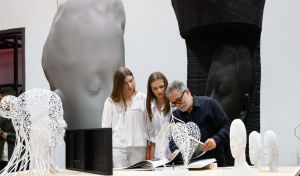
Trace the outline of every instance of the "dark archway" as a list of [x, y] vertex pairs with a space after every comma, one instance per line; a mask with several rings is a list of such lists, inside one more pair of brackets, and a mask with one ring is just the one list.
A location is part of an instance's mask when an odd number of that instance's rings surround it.
[[[181, 37], [185, 39], [187, 50], [187, 57], [188, 61], [187, 70], [187, 84], [193, 94], [198, 95], [205, 95], [214, 97], [220, 102], [231, 119], [240, 118], [244, 121], [248, 136], [253, 130], [260, 132], [260, 85], [261, 75], [260, 52], [260, 37], [262, 26], [262, 20], [265, 1], [263, 0], [248, 1], [234, 0], [221, 1], [211, 0], [172, 0], [172, 4], [177, 18]], [[232, 166], [233, 162], [228, 145], [227, 144], [227, 164]], [[248, 152], [247, 148], [247, 159], [249, 162]]]

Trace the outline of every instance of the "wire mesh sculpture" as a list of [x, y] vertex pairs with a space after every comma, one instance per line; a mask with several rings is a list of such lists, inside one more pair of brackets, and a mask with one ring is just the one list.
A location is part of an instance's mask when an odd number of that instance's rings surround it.
[[[184, 123], [184, 122], [179, 119], [178, 119], [172, 115], [171, 123], [167, 123], [163, 125], [158, 135], [157, 146], [158, 151], [160, 159], [165, 159], [166, 157], [165, 151], [166, 147], [168, 147], [170, 139], [173, 138], [174, 141], [176, 145], [180, 151], [182, 155], [185, 168], [186, 168], [200, 142], [201, 136], [201, 134], [198, 126], [193, 122]], [[176, 121], [178, 123], [175, 123], [175, 119]]]
[[161, 128], [158, 134], [156, 144], [156, 148], [158, 155], [159, 158], [163, 160], [168, 159], [166, 152], [169, 147], [169, 143], [171, 138], [171, 133], [172, 125], [175, 123], [165, 123]]
[[57, 94], [51, 91], [42, 89], [33, 89], [27, 91], [19, 96], [14, 110], [12, 120], [16, 133], [16, 145], [11, 158], [6, 167], [1, 171], [1, 175], [18, 175], [18, 171], [22, 171], [29, 170], [21, 173], [23, 175], [48, 175], [52, 173], [58, 172], [58, 168], [56, 167], [51, 154], [54, 146], [60, 144], [63, 140], [65, 129], [67, 125], [63, 118], [63, 109], [61, 100]]
[[184, 123], [179, 122], [175, 124], [171, 131], [172, 136], [175, 143], [179, 149], [182, 155], [185, 167], [187, 167], [188, 164], [193, 155], [195, 150], [200, 142], [200, 131], [198, 127], [195, 123], [192, 122]]
[[7, 95], [3, 97], [0, 104], [0, 116], [6, 118], [10, 119], [14, 116], [13, 115], [14, 110], [13, 110], [17, 102], [17, 97], [11, 95]]

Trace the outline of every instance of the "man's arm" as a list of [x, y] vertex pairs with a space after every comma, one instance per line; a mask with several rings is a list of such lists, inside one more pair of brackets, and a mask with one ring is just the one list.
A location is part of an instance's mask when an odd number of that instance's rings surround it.
[[175, 143], [172, 137], [169, 143], [169, 146], [170, 150], [172, 153], [176, 150], [178, 150], [178, 148]]

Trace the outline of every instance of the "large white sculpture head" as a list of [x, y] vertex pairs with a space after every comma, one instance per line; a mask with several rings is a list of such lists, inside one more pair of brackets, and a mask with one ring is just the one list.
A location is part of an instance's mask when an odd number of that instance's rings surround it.
[[264, 136], [264, 155], [266, 163], [269, 167], [271, 171], [277, 171], [278, 169], [278, 140], [276, 135], [273, 131], [269, 130], [268, 132], [267, 130]]
[[47, 40], [44, 46], [42, 64], [45, 74], [50, 84], [51, 90], [57, 90], [62, 99], [65, 112], [64, 117], [67, 122], [69, 128], [97, 128], [101, 127], [101, 117], [104, 100], [111, 94], [114, 71], [121, 66], [124, 66], [124, 41], [123, 37], [125, 22], [125, 14], [123, 4], [121, 0], [69, 0], [60, 6], [56, 14]]
[[262, 151], [262, 139], [260, 133], [259, 133], [256, 131], [252, 131], [249, 136], [249, 155], [251, 163], [256, 167], [260, 167]]

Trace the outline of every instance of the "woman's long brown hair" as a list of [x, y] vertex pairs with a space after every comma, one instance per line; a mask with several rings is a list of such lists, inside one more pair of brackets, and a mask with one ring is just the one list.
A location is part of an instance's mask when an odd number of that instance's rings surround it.
[[[113, 89], [110, 97], [113, 101], [118, 103], [121, 102], [124, 104], [125, 108], [125, 111], [127, 108], [126, 99], [124, 93], [124, 83], [126, 76], [132, 76], [134, 78], [132, 73], [128, 68], [124, 67], [120, 67], [115, 73], [114, 75], [113, 84]], [[135, 88], [134, 91], [135, 93]]]
[[[147, 111], [150, 121], [152, 121], [153, 113], [152, 115], [151, 105], [151, 101], [156, 98], [152, 91], [151, 85], [152, 83], [153, 82], [157, 80], [162, 80], [164, 83], [164, 87], [165, 91], [168, 85], [168, 81], [166, 77], [165, 77], [163, 73], [159, 72], [154, 72], [149, 76], [147, 86], [147, 92], [146, 107]], [[163, 111], [165, 116], [166, 115], [167, 115], [170, 110], [170, 104], [168, 99], [165, 94], [164, 98], [165, 102], [165, 107]]]

